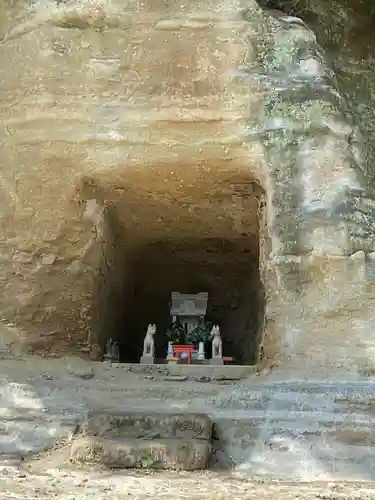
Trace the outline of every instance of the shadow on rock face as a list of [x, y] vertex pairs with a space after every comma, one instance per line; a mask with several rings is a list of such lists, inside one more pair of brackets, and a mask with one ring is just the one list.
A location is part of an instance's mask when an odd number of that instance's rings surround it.
[[262, 8], [266, 9], [270, 9], [279, 11], [286, 15], [299, 17], [304, 18], [311, 10], [309, 4], [306, 0], [259, 0], [258, 3]]

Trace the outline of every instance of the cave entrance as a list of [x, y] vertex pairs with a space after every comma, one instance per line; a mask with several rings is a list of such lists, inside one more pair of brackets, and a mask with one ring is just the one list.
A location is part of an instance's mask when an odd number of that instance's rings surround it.
[[206, 319], [219, 325], [223, 343], [223, 355], [234, 358], [235, 364], [256, 364], [259, 360], [263, 337], [266, 296], [264, 282], [264, 275], [265, 208], [263, 190], [250, 178], [232, 174], [212, 183], [212, 177], [197, 175], [176, 195], [170, 175], [164, 189], [157, 192], [158, 183], [145, 193], [145, 187], [150, 185], [142, 172], [142, 187], [129, 182], [123, 189], [117, 189], [117, 199], [106, 188], [100, 187], [105, 206], [102, 259], [95, 288], [92, 329], [102, 348], [110, 337], [119, 343], [121, 362], [139, 363], [143, 348], [143, 341], [148, 324], [155, 323], [157, 328], [155, 339], [156, 358], [161, 360], [166, 358], [167, 342], [165, 331], [171, 321], [170, 312], [171, 292], [190, 293], [208, 292]]

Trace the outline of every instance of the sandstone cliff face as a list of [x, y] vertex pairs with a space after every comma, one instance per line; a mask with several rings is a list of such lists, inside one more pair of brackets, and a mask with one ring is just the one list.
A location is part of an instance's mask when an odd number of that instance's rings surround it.
[[[243, 138], [248, 114], [257, 115], [261, 102], [258, 86], [234, 81], [232, 70], [253, 60], [255, 51], [250, 42], [252, 25], [245, 22], [238, 7], [222, 5], [145, 3], [69, 2], [58, 3], [36, 3], [30, 12], [25, 5], [5, 6], [2, 29], [4, 36], [0, 49], [0, 60], [15, 62], [2, 65], [1, 109], [2, 123], [1, 159], [2, 217], [1, 221], [3, 298], [0, 306], [2, 319], [22, 327], [35, 348], [39, 338], [43, 350], [51, 343], [58, 349], [78, 345], [86, 339], [93, 314], [105, 314], [96, 320], [98, 328], [112, 329], [117, 320], [116, 309], [127, 301], [121, 289], [126, 273], [126, 253], [134, 255], [145, 242], [173, 238], [207, 237], [238, 238], [244, 226], [250, 238], [257, 232], [257, 222], [263, 159], [261, 145], [244, 142]], [[249, 200], [240, 206], [235, 193], [244, 183], [250, 190]], [[105, 312], [103, 300], [112, 304], [113, 311]], [[251, 196], [252, 186], [258, 195]]]
[[[0, 179], [1, 185], [2, 290], [1, 321], [19, 326], [32, 348], [56, 352], [81, 348], [89, 336], [94, 358], [109, 335], [120, 337], [126, 329], [128, 344], [138, 337], [154, 316], [163, 315], [156, 302], [167, 299], [169, 286], [197, 288], [204, 286], [216, 294], [216, 313], [225, 324], [224, 333], [240, 358], [243, 351], [250, 352], [243, 361], [256, 361], [265, 329], [264, 347], [267, 358], [292, 356], [296, 363], [329, 364], [330, 351], [341, 342], [344, 347], [337, 355], [338, 365], [345, 366], [351, 334], [346, 330], [348, 300], [362, 325], [370, 313], [352, 303], [364, 294], [372, 300], [372, 289], [361, 270], [368, 260], [360, 250], [373, 251], [371, 216], [374, 205], [361, 172], [364, 147], [360, 133], [347, 119], [339, 90], [312, 31], [297, 19], [275, 12], [266, 13], [254, 2], [168, 3], [74, 2], [36, 4], [30, 12], [25, 5], [4, 6], [0, 52], [2, 78]], [[159, 264], [169, 261], [178, 251], [181, 259], [161, 273]], [[233, 318], [219, 312], [223, 304], [232, 303]], [[151, 281], [152, 295], [139, 298]], [[221, 282], [211, 278], [221, 274], [229, 277]], [[356, 360], [366, 357], [360, 345]], [[199, 265], [197, 241], [203, 249]], [[243, 282], [229, 276], [247, 276]]]
[[302, 19], [315, 34], [325, 53], [325, 58], [330, 64], [336, 76], [339, 89], [343, 99], [342, 108], [349, 113], [362, 133], [364, 144], [361, 162], [365, 164], [367, 175], [372, 187], [374, 180], [373, 160], [374, 156], [374, 115], [373, 96], [371, 90], [375, 72], [373, 61], [374, 57], [374, 39], [373, 34], [375, 23], [375, 16], [374, 3], [370, 0], [332, 0], [325, 2], [318, 0], [260, 0], [259, 2], [265, 9], [272, 9], [276, 8], [288, 15], [296, 16]]
[[[329, 365], [332, 375], [338, 367], [348, 372], [353, 368], [368, 372], [368, 366], [374, 364], [373, 309], [373, 254], [374, 242], [373, 151], [373, 97], [370, 90], [373, 77], [373, 3], [368, 1], [335, 0], [330, 2], [310, 1], [260, 1], [266, 9], [277, 7], [280, 11], [274, 13], [277, 17], [298, 16], [309, 26], [312, 39], [316, 37], [320, 47], [312, 41], [316, 53], [305, 66], [307, 73], [313, 68], [312, 58], [318, 65], [325, 60], [326, 70], [316, 73], [313, 85], [298, 84], [293, 77], [289, 79], [289, 99], [294, 100], [294, 106], [284, 105], [283, 117], [293, 115], [293, 140], [285, 141], [285, 133], [273, 142], [275, 150], [288, 155], [294, 178], [295, 198], [302, 199], [297, 178], [302, 174], [306, 202], [304, 206], [320, 227], [314, 231], [315, 250], [299, 256], [284, 274], [290, 292], [288, 301], [283, 295], [285, 318], [281, 322], [279, 313], [274, 314], [274, 322], [286, 329], [275, 336], [279, 339], [284, 339], [290, 366], [300, 356], [308, 367]], [[288, 42], [276, 44], [276, 53], [289, 46], [289, 62], [284, 50], [286, 66], [306, 52], [306, 46], [293, 49]], [[297, 224], [306, 220], [296, 209], [295, 218]], [[299, 126], [302, 133], [294, 135]], [[311, 233], [305, 240], [311, 243]], [[311, 189], [315, 185], [315, 199]]]

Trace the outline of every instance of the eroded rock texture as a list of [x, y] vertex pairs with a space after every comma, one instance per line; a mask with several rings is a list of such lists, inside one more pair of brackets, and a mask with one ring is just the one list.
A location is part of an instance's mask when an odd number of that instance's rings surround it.
[[[3, 84], [0, 90], [2, 125], [0, 180], [3, 191], [1, 228], [2, 242], [2, 320], [19, 326], [34, 349], [58, 351], [80, 348], [89, 336], [93, 356], [99, 356], [108, 335], [118, 339], [124, 357], [133, 362], [140, 354], [142, 333], [149, 322], [164, 323], [167, 294], [174, 288], [191, 293], [207, 290], [217, 303], [212, 313], [221, 322], [228, 352], [241, 362], [256, 363], [263, 343], [265, 358], [306, 370], [306, 364], [347, 369], [368, 362], [372, 344], [372, 252], [374, 248], [374, 200], [369, 191], [367, 127], [356, 125], [347, 109], [353, 95], [346, 91], [345, 79], [338, 83], [331, 59], [347, 26], [348, 6], [332, 2], [326, 11], [319, 2], [303, 5], [295, 2], [261, 5], [254, 2], [125, 3], [91, 2], [36, 3], [31, 9], [24, 4], [2, 6], [0, 58]], [[334, 24], [318, 28], [317, 20], [334, 12], [340, 14]]]
[[206, 468], [211, 450], [212, 421], [204, 414], [155, 414], [151, 416], [142, 412], [120, 413], [102, 411], [98, 413], [91, 413], [86, 421], [78, 430], [78, 435], [71, 447], [70, 460], [86, 463], [102, 465], [109, 468], [174, 469], [201, 470]]

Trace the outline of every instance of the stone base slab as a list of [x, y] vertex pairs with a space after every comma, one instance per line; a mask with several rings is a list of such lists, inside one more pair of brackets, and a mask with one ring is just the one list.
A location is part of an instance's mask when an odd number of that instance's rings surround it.
[[153, 356], [145, 355], [143, 356], [142, 356], [140, 360], [140, 364], [145, 365], [153, 365], [155, 362], [155, 358]]
[[122, 363], [114, 364], [113, 362], [110, 369], [116, 368], [135, 373], [158, 376], [162, 375], [167, 376], [186, 376], [193, 379], [197, 379], [204, 377], [215, 379], [240, 379], [248, 376], [256, 372], [259, 367], [258, 365], [222, 365], [200, 364], [182, 364], [170, 363], [149, 365]]
[[213, 424], [211, 420], [207, 415], [201, 414], [171, 414], [152, 412], [148, 413], [140, 411], [128, 412], [122, 412], [106, 411], [105, 410], [98, 412], [93, 412], [89, 414], [87, 419], [78, 429], [78, 434], [99, 436], [111, 439], [161, 439], [168, 438], [189, 440], [190, 439], [198, 439], [210, 441], [211, 437]]
[[70, 455], [71, 460], [92, 465], [99, 465], [114, 469], [123, 468], [192, 470], [198, 470], [206, 468], [210, 452], [210, 442], [203, 440], [163, 439], [153, 440], [128, 439], [119, 441], [115, 441], [94, 436], [86, 436], [75, 440], [71, 446]]
[[213, 365], [218, 365], [216, 366], [224, 365], [224, 361], [223, 358], [217, 357], [218, 358], [213, 358], [210, 360], [210, 364]]

